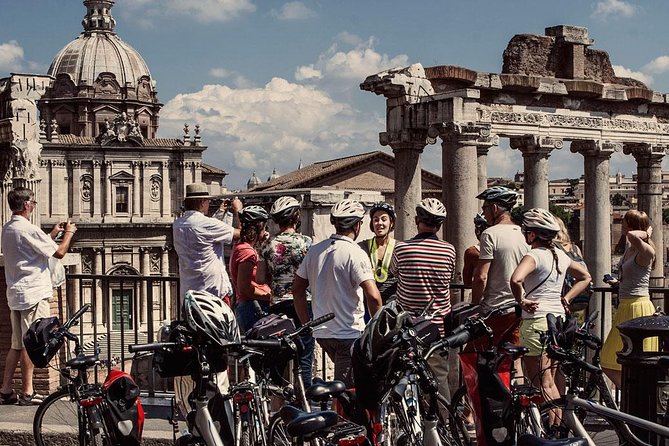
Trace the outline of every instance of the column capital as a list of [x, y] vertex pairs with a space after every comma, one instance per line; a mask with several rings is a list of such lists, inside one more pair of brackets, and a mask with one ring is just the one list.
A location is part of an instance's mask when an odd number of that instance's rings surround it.
[[621, 152], [623, 149], [623, 143], [618, 142], [595, 140], [573, 140], [570, 146], [570, 151], [573, 153], [579, 153], [585, 156], [593, 156], [605, 158], [609, 158], [615, 152]]
[[662, 160], [669, 148], [669, 145], [660, 144], [638, 143], [627, 143], [623, 145], [623, 153], [633, 155], [639, 165], [646, 164], [650, 165], [657, 164], [661, 165]]
[[398, 132], [383, 132], [379, 133], [379, 141], [382, 146], [389, 146], [394, 150], [392, 151], [409, 149], [422, 151], [427, 144], [433, 144], [436, 142], [436, 138], [430, 136], [428, 131], [425, 129], [404, 129]]
[[550, 156], [550, 152], [555, 149], [562, 149], [564, 145], [562, 138], [554, 138], [546, 136], [541, 136], [529, 134], [528, 135], [518, 136], [510, 138], [510, 147], [521, 151], [525, 157], [525, 155], [540, 155], [546, 157]]
[[443, 141], [454, 142], [459, 142], [466, 141], [490, 147], [499, 143], [499, 136], [491, 134], [491, 125], [471, 122], [464, 123], [456, 122], [443, 122], [443, 123], [431, 126], [428, 130], [428, 134], [441, 137]]

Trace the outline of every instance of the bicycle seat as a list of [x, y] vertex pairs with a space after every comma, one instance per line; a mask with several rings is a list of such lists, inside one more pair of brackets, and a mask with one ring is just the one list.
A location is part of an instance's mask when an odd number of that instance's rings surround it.
[[327, 410], [309, 413], [300, 410], [292, 406], [285, 406], [280, 409], [280, 416], [286, 424], [286, 431], [292, 437], [303, 437], [308, 435], [331, 427], [337, 424], [338, 420], [338, 416], [336, 412]]
[[587, 440], [581, 437], [575, 437], [566, 439], [550, 440], [540, 438], [529, 434], [525, 434], [519, 438], [517, 446], [587, 446], [588, 444]]
[[307, 398], [313, 401], [320, 402], [328, 401], [344, 392], [346, 388], [345, 384], [341, 381], [324, 381], [320, 379], [314, 379], [312, 385], [305, 390], [305, 394]]
[[499, 348], [514, 359], [514, 360], [524, 355], [529, 352], [529, 348], [521, 345], [515, 345], [508, 342], [504, 342]]
[[78, 356], [66, 362], [66, 366], [70, 368], [77, 369], [82, 369], [91, 367], [97, 363], [99, 359], [97, 355], [90, 356]]

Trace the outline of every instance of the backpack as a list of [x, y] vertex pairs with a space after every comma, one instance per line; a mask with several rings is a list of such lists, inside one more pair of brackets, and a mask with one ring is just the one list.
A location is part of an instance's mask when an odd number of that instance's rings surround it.
[[[580, 311], [587, 308], [591, 297], [594, 291], [592, 282], [590, 282], [584, 291], [572, 300], [569, 306], [571, 311]], [[570, 251], [566, 251], [562, 245], [558, 243], [554, 244], [568, 255], [571, 260], [580, 264], [587, 270], [587, 266], [582, 257], [573, 249]], [[572, 275], [567, 272], [564, 281], [561, 295], [564, 296], [570, 291], [576, 280]]]
[[36, 368], [45, 368], [64, 343], [63, 337], [55, 337], [54, 335], [60, 326], [59, 318], [55, 317], [39, 318], [34, 321], [23, 336], [23, 343], [28, 355]]
[[104, 412], [106, 418], [107, 424], [113, 428], [113, 432], [116, 440], [114, 444], [121, 446], [139, 446], [141, 441], [144, 421], [144, 410], [138, 398], [139, 394], [139, 387], [128, 373], [118, 370], [111, 370], [108, 375], [103, 385], [103, 393], [109, 410]]

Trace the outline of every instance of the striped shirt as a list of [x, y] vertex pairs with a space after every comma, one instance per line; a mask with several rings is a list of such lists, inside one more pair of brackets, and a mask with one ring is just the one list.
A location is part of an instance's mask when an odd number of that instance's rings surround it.
[[456, 252], [454, 246], [447, 242], [440, 240], [433, 233], [422, 233], [409, 240], [397, 243], [394, 251], [390, 269], [398, 279], [397, 294], [397, 300], [404, 310], [416, 313], [422, 312], [431, 298], [435, 299], [428, 313], [434, 313], [433, 321], [438, 324], [443, 336], [443, 317], [451, 311], [450, 292], [449, 286], [455, 267]]

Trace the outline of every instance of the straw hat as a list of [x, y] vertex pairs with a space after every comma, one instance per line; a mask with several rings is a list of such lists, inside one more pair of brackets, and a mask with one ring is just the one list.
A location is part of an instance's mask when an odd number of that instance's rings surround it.
[[212, 198], [205, 183], [199, 182], [201, 183], [193, 183], [186, 186], [186, 194], [185, 199], [202, 199], [206, 198], [207, 199]]

